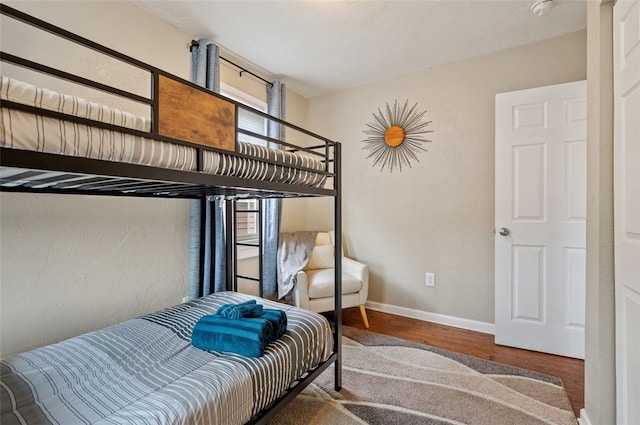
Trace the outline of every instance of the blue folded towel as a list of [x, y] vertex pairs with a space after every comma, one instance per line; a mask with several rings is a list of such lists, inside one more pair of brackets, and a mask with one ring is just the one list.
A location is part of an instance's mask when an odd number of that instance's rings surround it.
[[264, 313], [259, 317], [267, 320], [271, 323], [273, 330], [273, 335], [271, 341], [274, 341], [281, 337], [286, 331], [287, 325], [287, 318], [286, 314], [283, 310], [271, 309], [264, 309]]
[[227, 317], [228, 311], [228, 310], [241, 306], [247, 306], [256, 305], [256, 301], [255, 299], [251, 299], [251, 300], [236, 304], [225, 304], [223, 305], [219, 308], [218, 309], [215, 314]]
[[260, 318], [268, 320], [271, 324], [274, 332], [270, 341], [274, 341], [281, 337], [286, 331], [287, 323], [287, 318], [286, 314], [283, 310], [271, 309], [264, 309], [262, 305], [256, 303], [256, 300], [252, 299], [239, 304], [224, 304], [214, 313], [219, 316], [232, 319], [247, 318]]
[[193, 329], [191, 338], [193, 346], [203, 350], [212, 351], [220, 351], [236, 353], [248, 357], [259, 357], [263, 355], [266, 347], [272, 339], [274, 331], [270, 321], [262, 318], [247, 318], [233, 319], [222, 317], [218, 315], [207, 315], [200, 318]]
[[258, 304], [251, 304], [247, 305], [237, 305], [226, 309], [220, 314], [224, 317], [232, 319], [236, 319], [245, 317], [249, 318], [256, 317], [260, 317], [263, 313], [263, 306]]

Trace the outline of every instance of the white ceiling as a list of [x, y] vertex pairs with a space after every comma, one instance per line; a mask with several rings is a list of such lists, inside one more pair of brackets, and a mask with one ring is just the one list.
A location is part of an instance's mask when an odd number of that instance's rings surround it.
[[289, 88], [308, 98], [345, 89], [453, 61], [484, 54], [576, 31], [586, 28], [586, 0], [555, 0], [549, 13], [540, 17], [534, 15], [529, 8], [534, 0], [490, 0], [356, 1], [244, 1], [132, 0], [138, 5], [198, 38], [205, 38], [220, 45], [223, 56], [242, 61], [249, 69], [268, 78], [277, 78], [286, 83]]

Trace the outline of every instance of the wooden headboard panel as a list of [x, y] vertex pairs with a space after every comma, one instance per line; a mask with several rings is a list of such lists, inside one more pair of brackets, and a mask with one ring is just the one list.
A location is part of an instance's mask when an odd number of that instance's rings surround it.
[[183, 140], [202, 145], [231, 151], [235, 151], [236, 133], [236, 110], [234, 104], [214, 95], [202, 91], [176, 80], [160, 75], [159, 80], [158, 105], [159, 105], [158, 133], [162, 136]]

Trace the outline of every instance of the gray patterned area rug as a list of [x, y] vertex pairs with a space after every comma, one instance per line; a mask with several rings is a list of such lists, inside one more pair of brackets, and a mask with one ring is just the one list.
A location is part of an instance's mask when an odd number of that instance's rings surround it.
[[434, 425], [464, 424], [495, 425], [563, 424], [573, 425], [577, 423], [562, 383], [558, 378], [403, 340], [347, 327], [343, 327], [343, 384], [340, 393], [333, 391], [333, 366], [324, 372], [292, 402], [272, 420], [270, 424], [287, 425], [311, 424], [316, 425], [356, 424], [405, 425], [423, 424]]

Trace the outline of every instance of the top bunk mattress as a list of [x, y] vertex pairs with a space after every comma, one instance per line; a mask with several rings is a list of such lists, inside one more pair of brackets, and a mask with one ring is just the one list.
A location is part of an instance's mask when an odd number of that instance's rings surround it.
[[[10, 148], [103, 160], [121, 162], [186, 171], [196, 171], [198, 152], [194, 147], [155, 140], [126, 133], [40, 115], [20, 110], [1, 107], [0, 146]], [[237, 141], [237, 153], [254, 157], [250, 158], [204, 149], [203, 155], [202, 173], [320, 188], [324, 186], [326, 178], [324, 161], [306, 152], [291, 152]], [[0, 84], [0, 100], [16, 102], [25, 105], [62, 113], [144, 132], [150, 132], [151, 120], [118, 109], [45, 88], [41, 88], [3, 75]], [[273, 164], [264, 160], [278, 162]]]
[[319, 314], [298, 308], [257, 298], [266, 308], [285, 309], [288, 320], [286, 334], [268, 346], [263, 357], [251, 358], [235, 354], [200, 350], [190, 344], [191, 330], [201, 316], [213, 313], [224, 304], [241, 302], [254, 297], [232, 292], [220, 292], [158, 312], [24, 353], [0, 362], [2, 383], [0, 421], [3, 425], [31, 423], [36, 424], [133, 424], [243, 424], [283, 394], [297, 380], [332, 355], [333, 339], [329, 322]]

